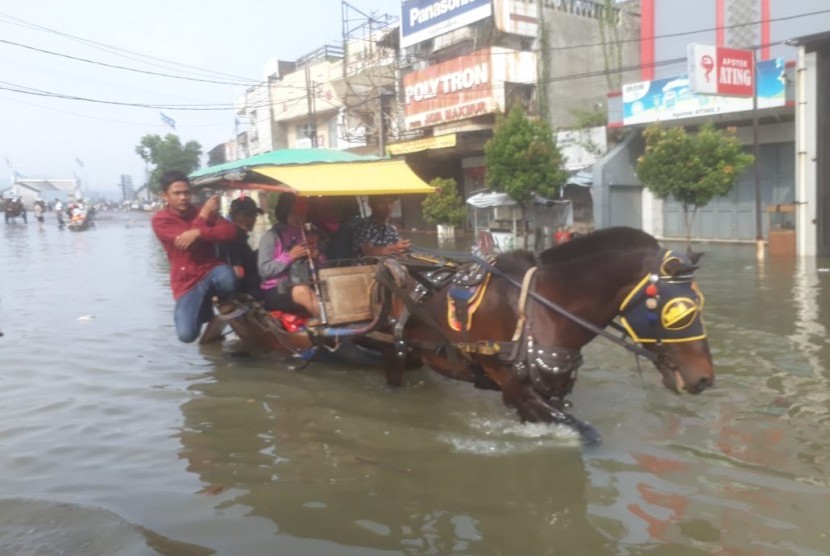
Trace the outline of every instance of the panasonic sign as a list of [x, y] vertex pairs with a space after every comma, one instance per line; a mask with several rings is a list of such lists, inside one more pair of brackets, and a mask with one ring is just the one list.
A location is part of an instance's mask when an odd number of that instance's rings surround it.
[[402, 4], [401, 25], [401, 47], [407, 47], [459, 28], [492, 15], [492, 0], [407, 0]]

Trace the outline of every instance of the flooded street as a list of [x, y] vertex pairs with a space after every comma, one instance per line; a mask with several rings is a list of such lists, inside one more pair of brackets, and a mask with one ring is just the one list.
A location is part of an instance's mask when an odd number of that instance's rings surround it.
[[0, 457], [0, 555], [361, 555], [421, 554], [508, 555], [830, 555], [827, 509], [830, 503], [830, 347], [825, 322], [830, 322], [830, 260], [754, 260], [754, 245], [697, 245], [705, 253], [698, 276], [705, 298], [705, 317], [717, 373], [715, 388], [699, 396], [675, 396], [663, 388], [656, 370], [615, 346], [599, 338], [589, 345], [572, 400], [576, 416], [591, 422], [605, 438], [600, 447], [582, 449], [570, 435], [553, 427], [521, 424], [495, 393], [452, 382], [424, 369], [411, 372], [403, 389], [386, 389], [381, 371], [314, 364], [302, 372], [289, 371], [278, 356], [243, 356], [232, 345], [203, 347], [178, 343], [173, 327], [166, 259], [143, 213], [104, 213], [93, 231], [59, 231], [51, 214], [43, 231], [35, 223], [0, 225]]

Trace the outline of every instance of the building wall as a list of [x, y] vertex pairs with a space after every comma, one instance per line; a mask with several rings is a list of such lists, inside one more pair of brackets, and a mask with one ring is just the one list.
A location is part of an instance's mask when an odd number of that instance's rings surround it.
[[272, 104], [271, 113], [277, 133], [283, 144], [273, 148], [309, 148], [313, 146], [306, 130], [314, 128], [319, 139], [317, 147], [337, 148], [337, 137], [330, 134], [330, 120], [335, 119], [343, 104], [334, 86], [342, 77], [343, 69], [342, 60], [324, 57], [317, 60], [311, 60], [304, 66], [298, 66], [296, 70], [271, 83], [271, 92]]
[[[796, 91], [797, 96], [796, 111], [796, 198], [803, 201], [817, 199], [817, 100], [819, 96], [817, 54], [813, 52], [808, 53], [803, 45], [799, 50], [799, 57], [796, 78], [797, 82]], [[796, 220], [796, 240], [798, 254], [813, 255], [818, 253], [817, 215], [818, 209], [816, 202], [804, 202], [797, 205]]]
[[[608, 90], [619, 90], [622, 83], [639, 80], [639, 70], [617, 73], [613, 71], [624, 67], [637, 66], [639, 59], [639, 16], [636, 11], [636, 4], [624, 6], [610, 14], [604, 10], [604, 2], [578, 2], [562, 0], [543, 0], [542, 11], [543, 30], [547, 38], [538, 41], [540, 70], [539, 77], [540, 86], [545, 88], [549, 104], [550, 122], [554, 129], [575, 127], [578, 122], [573, 111], [604, 111]], [[603, 48], [599, 45], [615, 42], [616, 46]], [[548, 71], [543, 70], [547, 63]]]
[[[653, 0], [654, 7], [655, 35], [654, 45], [656, 61], [661, 63], [654, 69], [656, 78], [675, 76], [686, 71], [686, 48], [689, 43], [718, 45], [718, 13], [723, 13], [722, 26], [726, 27], [722, 34], [723, 46], [743, 48], [761, 44], [765, 36], [770, 44], [830, 29], [830, 14], [827, 0], [673, 0], [669, 1]], [[785, 44], [774, 44], [759, 54], [760, 59], [780, 57], [793, 61], [797, 55], [796, 48]], [[770, 22], [766, 36], [762, 25], [757, 23], [763, 19], [765, 2], [769, 7], [768, 18]], [[675, 60], [668, 65], [661, 62]], [[804, 14], [810, 14], [803, 17], [796, 17]]]
[[[689, 42], [744, 48], [759, 44], [759, 59], [781, 57], [788, 61], [796, 60], [796, 48], [783, 44], [775, 44], [795, 37], [830, 29], [830, 14], [825, 0], [807, 0], [796, 2], [780, 0], [674, 0], [670, 2], [643, 0], [643, 21], [654, 21], [654, 31], [644, 29], [641, 47], [644, 55], [641, 79], [666, 79], [686, 74], [686, 52]], [[803, 201], [795, 192], [796, 146], [795, 106], [790, 105], [772, 110], [761, 110], [759, 173], [761, 185], [762, 236], [766, 237], [769, 222], [768, 207]], [[753, 241], [756, 235], [756, 209], [754, 169], [750, 168], [742, 175], [729, 195], [713, 201], [698, 212], [692, 233], [694, 238]], [[678, 203], [670, 199], [660, 203], [647, 193], [643, 197], [643, 228], [661, 237], [683, 237], [682, 211]], [[753, 142], [749, 112], [717, 115], [718, 125], [737, 125], [739, 138], [749, 151]], [[706, 118], [673, 120], [670, 125], [698, 126]], [[606, 216], [624, 207], [609, 206], [606, 210], [605, 225], [612, 220]], [[628, 132], [640, 134], [640, 127], [630, 127]], [[648, 57], [653, 48], [653, 66], [649, 65]], [[607, 182], [599, 187], [610, 188]]]
[[269, 88], [268, 81], [247, 89], [245, 97], [245, 114], [244, 125], [247, 131], [248, 145], [247, 157], [271, 151], [275, 148], [272, 133]]
[[814, 108], [816, 115], [815, 119], [818, 132], [816, 140], [816, 147], [817, 155], [815, 159], [817, 183], [817, 205], [816, 216], [818, 227], [816, 253], [822, 255], [830, 255], [830, 101], [826, 92], [830, 86], [830, 44], [826, 43], [816, 51], [816, 65], [817, 69], [816, 84], [819, 93], [816, 97]]

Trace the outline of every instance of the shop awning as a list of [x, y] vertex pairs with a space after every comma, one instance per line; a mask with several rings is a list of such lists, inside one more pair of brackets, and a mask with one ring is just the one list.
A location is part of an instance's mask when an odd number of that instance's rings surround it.
[[[518, 204], [507, 193], [497, 192], [481, 192], [466, 199], [466, 203], [477, 208], [483, 208], [509, 206], [517, 206]], [[569, 201], [563, 201], [551, 200], [534, 194], [533, 199], [533, 204], [545, 206], [550, 206], [556, 203]]]
[[262, 166], [251, 168], [252, 173], [263, 175], [289, 187], [298, 194], [306, 196], [333, 195], [337, 196], [360, 195], [392, 195], [434, 192], [434, 188], [419, 178], [403, 160], [381, 160], [375, 161], [335, 162], [286, 166]]

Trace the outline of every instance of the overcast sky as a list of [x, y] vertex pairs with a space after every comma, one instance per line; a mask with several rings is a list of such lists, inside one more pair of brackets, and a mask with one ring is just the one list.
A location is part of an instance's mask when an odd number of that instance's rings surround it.
[[[174, 120], [181, 142], [198, 141], [205, 151], [234, 136], [234, 101], [240, 97], [246, 83], [261, 80], [264, 65], [269, 58], [293, 60], [325, 44], [341, 45], [341, 0], [147, 0], [125, 1], [101, 0], [0, 0], [0, 169], [0, 189], [6, 186], [15, 170], [26, 177], [71, 178], [77, 173], [89, 190], [115, 190], [122, 174], [131, 175], [136, 186], [144, 182], [144, 163], [133, 150], [145, 134], [163, 135], [174, 131], [161, 121], [160, 111]], [[401, 0], [349, 0], [351, 6], [367, 14], [399, 14]], [[106, 65], [164, 74], [224, 82], [220, 84], [185, 80], [114, 68]], [[207, 110], [179, 110], [171, 105], [223, 108]], [[53, 94], [77, 98], [67, 99], [44, 96]], [[29, 91], [32, 95], [9, 89]]]

